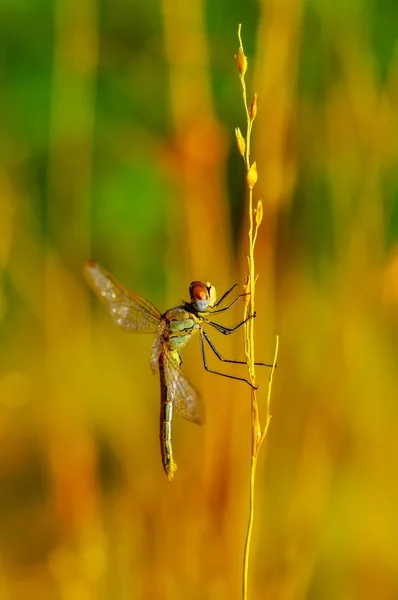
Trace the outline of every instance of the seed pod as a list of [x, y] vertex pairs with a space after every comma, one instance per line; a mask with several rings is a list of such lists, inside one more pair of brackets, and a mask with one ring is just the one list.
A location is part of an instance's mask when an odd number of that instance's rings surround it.
[[258, 176], [257, 173], [257, 169], [256, 162], [254, 162], [251, 166], [247, 173], [246, 177], [247, 185], [251, 191], [254, 187], [257, 181]]
[[244, 157], [245, 156], [246, 144], [245, 139], [242, 135], [240, 129], [241, 128], [235, 128], [235, 131], [238, 149], [240, 154]]
[[248, 63], [247, 58], [245, 55], [242, 47], [239, 47], [238, 52], [238, 53], [235, 57], [237, 64], [239, 73], [242, 78], [243, 78], [247, 70]]
[[255, 220], [257, 228], [259, 227], [263, 218], [263, 204], [261, 199], [260, 199], [257, 204], [257, 206], [255, 212]]
[[256, 93], [254, 93], [253, 98], [249, 107], [249, 115], [252, 122], [253, 122], [256, 116], [257, 112], [257, 100], [258, 94]]

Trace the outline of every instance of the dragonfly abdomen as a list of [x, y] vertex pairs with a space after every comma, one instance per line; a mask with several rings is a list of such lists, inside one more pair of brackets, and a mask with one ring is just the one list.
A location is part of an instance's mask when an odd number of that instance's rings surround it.
[[165, 358], [162, 352], [159, 357], [159, 366], [161, 393], [160, 426], [160, 443], [163, 468], [170, 482], [171, 481], [177, 468], [177, 466], [173, 458], [173, 454], [171, 436], [171, 428], [173, 408], [172, 402], [169, 396], [166, 381], [164, 369], [164, 362]]

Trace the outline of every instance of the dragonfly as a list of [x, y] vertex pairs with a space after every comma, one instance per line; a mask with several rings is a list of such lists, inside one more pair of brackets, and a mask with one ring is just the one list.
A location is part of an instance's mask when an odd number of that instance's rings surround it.
[[[216, 371], [208, 366], [205, 349], [206, 343], [220, 361], [237, 364], [246, 364], [245, 361], [226, 359], [219, 353], [202, 325], [207, 324], [223, 334], [228, 335], [236, 331], [250, 319], [256, 317], [255, 312], [230, 329], [211, 320], [212, 316], [229, 310], [246, 294], [242, 293], [233, 299], [228, 305], [221, 308], [222, 304], [237, 285], [235, 284], [217, 301], [216, 289], [209, 282], [193, 281], [189, 287], [190, 300], [168, 310], [162, 314], [151, 302], [126, 288], [101, 266], [93, 261], [86, 261], [84, 268], [84, 273], [88, 283], [100, 301], [104, 304], [115, 323], [127, 332], [144, 333], [151, 333], [155, 335], [152, 346], [151, 365], [153, 373], [158, 368], [160, 376], [161, 407], [160, 414], [160, 443], [163, 468], [169, 480], [173, 479], [177, 466], [174, 460], [172, 444], [172, 422], [173, 410], [188, 421], [199, 424], [204, 423], [204, 406], [201, 398], [185, 377], [181, 369], [182, 362], [180, 351], [191, 339], [195, 334], [199, 334], [204, 368], [209, 372], [233, 379], [245, 382], [250, 386], [254, 387], [248, 379]], [[258, 362], [256, 365], [272, 367], [270, 364]]]

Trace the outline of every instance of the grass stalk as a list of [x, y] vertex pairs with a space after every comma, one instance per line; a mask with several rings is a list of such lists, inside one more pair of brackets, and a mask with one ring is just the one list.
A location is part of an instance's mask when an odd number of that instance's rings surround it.
[[[259, 229], [263, 215], [263, 207], [261, 199], [257, 203], [257, 207], [253, 210], [253, 189], [257, 181], [257, 164], [250, 162], [251, 138], [252, 128], [257, 112], [257, 94], [255, 94], [249, 106], [247, 100], [247, 93], [245, 79], [248, 63], [247, 58], [244, 53], [241, 35], [241, 24], [238, 28], [239, 49], [236, 58], [239, 73], [246, 116], [246, 137], [242, 136], [239, 127], [235, 130], [237, 141], [238, 149], [245, 163], [246, 171], [246, 181], [249, 191], [249, 249], [247, 257], [248, 265], [248, 274], [245, 285], [246, 299], [244, 313], [244, 319], [255, 312], [255, 288], [257, 280], [255, 269], [254, 251]], [[248, 600], [248, 575], [251, 543], [254, 519], [255, 499], [255, 482], [257, 462], [259, 450], [267, 434], [271, 418], [270, 407], [273, 375], [276, 364], [279, 346], [279, 340], [277, 336], [273, 363], [269, 378], [266, 406], [265, 424], [263, 428], [260, 421], [256, 390], [254, 323], [255, 319], [250, 319], [245, 326], [245, 352], [248, 368], [250, 381], [253, 386], [251, 390], [251, 454], [249, 504], [249, 513], [244, 548], [242, 586], [242, 600]]]

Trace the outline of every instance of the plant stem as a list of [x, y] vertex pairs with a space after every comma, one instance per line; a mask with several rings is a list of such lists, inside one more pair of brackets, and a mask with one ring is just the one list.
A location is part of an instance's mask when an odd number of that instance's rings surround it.
[[[236, 130], [237, 134], [238, 147], [245, 162], [247, 174], [247, 182], [249, 189], [249, 250], [247, 258], [248, 262], [248, 277], [246, 281], [245, 288], [249, 295], [249, 302], [245, 303], [244, 318], [255, 313], [255, 287], [257, 278], [255, 274], [254, 251], [259, 227], [262, 217], [262, 204], [260, 200], [255, 211], [253, 209], [253, 188], [257, 179], [256, 165], [250, 165], [251, 134], [253, 123], [257, 110], [257, 95], [255, 95], [249, 109], [247, 102], [247, 96], [245, 80], [245, 73], [247, 69], [247, 59], [244, 54], [241, 36], [241, 24], [238, 28], [239, 47], [237, 61], [247, 122], [246, 138], [243, 143], [239, 129]], [[248, 574], [251, 542], [254, 518], [254, 507], [255, 481], [258, 453], [267, 433], [271, 418], [270, 411], [270, 404], [273, 375], [278, 354], [279, 340], [277, 335], [273, 366], [270, 373], [267, 396], [265, 425], [263, 431], [261, 428], [255, 387], [251, 391], [251, 456], [248, 522], [244, 546], [242, 592], [242, 600], [248, 600]], [[254, 319], [250, 319], [245, 326], [245, 353], [247, 361], [250, 381], [256, 387], [254, 335]], [[256, 227], [253, 235], [254, 224], [253, 219], [256, 213]], [[254, 178], [251, 169], [255, 168]], [[257, 211], [261, 210], [261, 214]]]
[[252, 454], [251, 460], [250, 479], [249, 513], [248, 525], [245, 539], [243, 569], [242, 596], [243, 600], [247, 600], [248, 596], [248, 575], [249, 559], [252, 533], [254, 518], [254, 499], [255, 477], [257, 461], [257, 455]]

